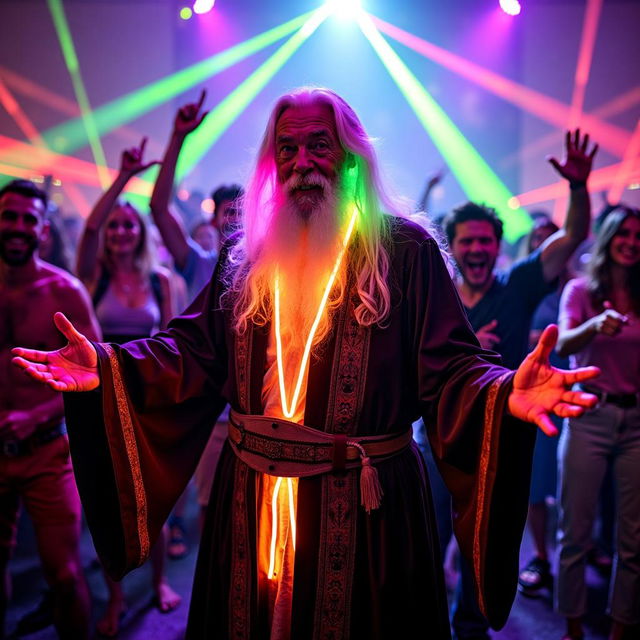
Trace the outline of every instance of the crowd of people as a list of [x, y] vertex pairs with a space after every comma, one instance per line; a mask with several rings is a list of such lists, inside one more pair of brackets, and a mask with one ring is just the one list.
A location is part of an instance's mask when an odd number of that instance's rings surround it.
[[[369, 138], [350, 105], [330, 90], [303, 89], [282, 97], [274, 108], [246, 189], [236, 184], [215, 187], [213, 216], [188, 222], [174, 209], [175, 171], [184, 141], [206, 119], [206, 93], [177, 111], [146, 215], [121, 197], [129, 179], [156, 163], [144, 158], [146, 140], [122, 153], [118, 175], [87, 216], [72, 260], [45, 190], [25, 179], [0, 188], [0, 626], [10, 601], [10, 562], [21, 504], [33, 521], [54, 624], [61, 639], [90, 637], [91, 599], [78, 556], [82, 522], [88, 522], [109, 589], [109, 602], [96, 628], [103, 636], [117, 636], [126, 605], [120, 579], [150, 558], [154, 601], [166, 613], [181, 603], [166, 577], [165, 558], [188, 554], [184, 511], [195, 484], [201, 537], [187, 638], [407, 638], [415, 626], [427, 623], [432, 637], [482, 640], [506, 622], [517, 586], [527, 596], [553, 586], [555, 611], [566, 620], [566, 640], [581, 640], [587, 604], [586, 565], [595, 558], [610, 575], [610, 640], [623, 640], [640, 622], [640, 211], [616, 202], [593, 221], [588, 181], [597, 148], [579, 130], [567, 132], [563, 158], [549, 160], [571, 192], [563, 225], [537, 213], [520, 257], [499, 270], [503, 224], [490, 203], [468, 202], [437, 218], [429, 218], [429, 194], [445, 172], [429, 180], [417, 212], [387, 195]], [[453, 544], [458, 550], [458, 582], [450, 611], [444, 588], [443, 561]], [[525, 520], [536, 552], [525, 566], [517, 567]], [[550, 505], [557, 505], [557, 536], [551, 530]]]

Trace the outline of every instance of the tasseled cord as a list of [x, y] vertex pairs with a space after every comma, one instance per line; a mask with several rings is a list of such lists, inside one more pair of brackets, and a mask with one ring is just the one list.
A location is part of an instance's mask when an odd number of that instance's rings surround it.
[[379, 508], [383, 494], [378, 475], [378, 471], [372, 464], [364, 449], [359, 443], [352, 441], [347, 441], [347, 445], [353, 446], [357, 448], [360, 454], [362, 467], [361, 469], [360, 482], [361, 503], [368, 514], [373, 510]]

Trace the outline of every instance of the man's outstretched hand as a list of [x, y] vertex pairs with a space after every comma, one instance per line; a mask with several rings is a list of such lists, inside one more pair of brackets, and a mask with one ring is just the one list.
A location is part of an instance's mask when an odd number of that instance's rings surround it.
[[54, 316], [54, 321], [56, 326], [69, 342], [66, 346], [55, 351], [41, 351], [16, 347], [11, 351], [14, 355], [13, 363], [23, 369], [32, 378], [48, 385], [56, 391], [89, 391], [98, 387], [100, 382], [97, 364], [97, 355], [94, 347], [85, 336], [79, 333], [63, 313], [57, 312]]
[[558, 330], [556, 325], [549, 325], [543, 332], [534, 350], [529, 353], [518, 369], [514, 378], [513, 389], [508, 400], [508, 407], [511, 414], [520, 419], [534, 423], [547, 435], [557, 435], [558, 432], [549, 415], [553, 413], [561, 417], [576, 417], [582, 415], [586, 409], [595, 406], [598, 400], [596, 396], [582, 391], [572, 391], [571, 387], [574, 383], [586, 381], [599, 375], [600, 371], [597, 367], [588, 367], [567, 371], [552, 367], [549, 362], [549, 357], [557, 341]]

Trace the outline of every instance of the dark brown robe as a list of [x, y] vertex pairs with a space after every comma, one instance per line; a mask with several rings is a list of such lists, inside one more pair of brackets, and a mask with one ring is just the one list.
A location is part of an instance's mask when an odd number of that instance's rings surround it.
[[[504, 626], [515, 595], [519, 547], [526, 516], [534, 427], [506, 416], [505, 406], [513, 374], [501, 367], [497, 355], [480, 349], [435, 241], [414, 223], [390, 218], [392, 312], [385, 328], [362, 329], [354, 320], [352, 295], [335, 314], [333, 331], [309, 365], [305, 424], [318, 429], [362, 436], [403, 433], [421, 416], [427, 426], [435, 457], [454, 498], [454, 527], [462, 552], [473, 561], [480, 602], [494, 629]], [[173, 320], [166, 332], [122, 346], [97, 345], [102, 386], [96, 392], [64, 395], [74, 466], [87, 518], [98, 553], [112, 577], [119, 578], [144, 561], [172, 507], [192, 475], [211, 430], [226, 401], [239, 411], [261, 413], [261, 390], [269, 328], [253, 328], [242, 340], [233, 335], [220, 297], [224, 289], [219, 266], [211, 282], [183, 315]], [[384, 494], [380, 508], [368, 514], [358, 505], [357, 470], [299, 479], [292, 629], [292, 639], [415, 638], [414, 629], [423, 629], [422, 638], [450, 638], [447, 602], [432, 503], [424, 463], [416, 446], [376, 465]], [[227, 442], [218, 465], [198, 559], [187, 634], [188, 639], [269, 638], [265, 612], [258, 607], [255, 544], [255, 472], [240, 462]]]

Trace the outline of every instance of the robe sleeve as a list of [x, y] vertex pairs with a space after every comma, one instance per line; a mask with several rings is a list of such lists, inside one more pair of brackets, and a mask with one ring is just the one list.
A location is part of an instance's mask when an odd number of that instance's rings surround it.
[[506, 407], [514, 373], [500, 366], [499, 355], [481, 348], [467, 318], [457, 292], [435, 242], [429, 239], [408, 268], [410, 277], [417, 281], [410, 286], [419, 286], [420, 294], [414, 308], [418, 359], [418, 375], [422, 413], [438, 468], [452, 495], [454, 529], [461, 551], [472, 563], [479, 605], [493, 628], [500, 629], [506, 622], [516, 593], [520, 545], [526, 519], [533, 449], [536, 432], [534, 426], [509, 416]]
[[167, 331], [122, 345], [96, 343], [101, 384], [95, 392], [64, 394], [66, 419], [75, 474], [87, 521], [98, 554], [108, 574], [116, 580], [144, 562], [167, 517], [192, 475], [218, 416], [226, 404], [222, 391], [227, 375], [227, 359], [223, 313], [219, 307], [219, 276], [216, 272], [212, 281], [182, 315], [172, 320]]

